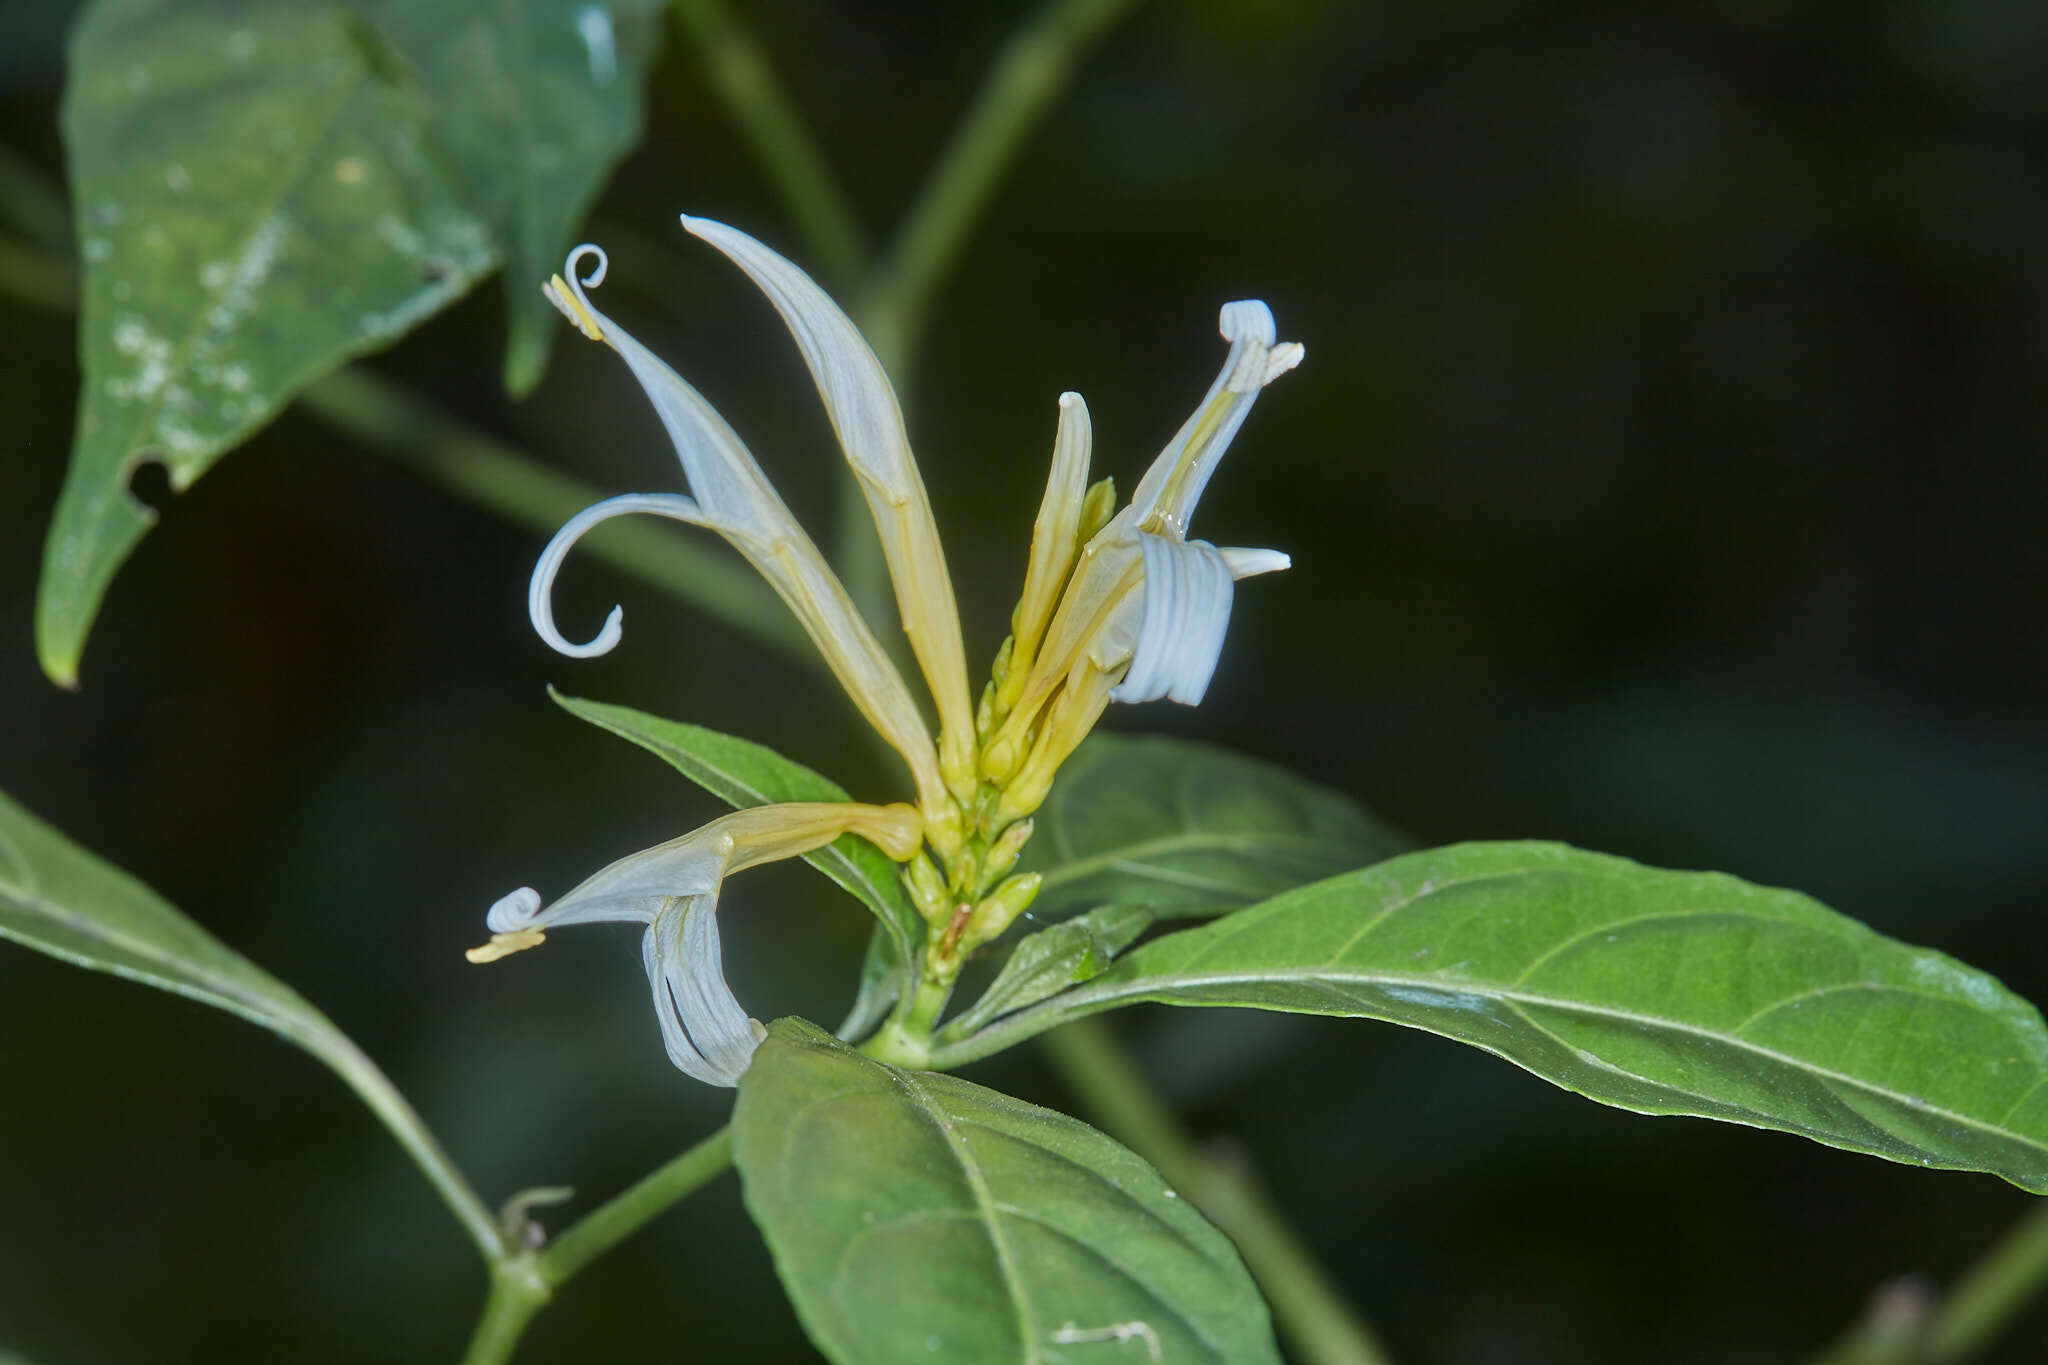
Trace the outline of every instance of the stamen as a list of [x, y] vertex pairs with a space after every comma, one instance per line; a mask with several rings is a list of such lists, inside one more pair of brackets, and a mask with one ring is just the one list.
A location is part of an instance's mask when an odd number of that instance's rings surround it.
[[696, 525], [709, 524], [694, 499], [673, 494], [628, 494], [597, 503], [570, 520], [554, 535], [537, 563], [529, 587], [529, 616], [536, 631], [551, 648], [569, 657], [590, 658], [603, 655], [615, 647], [622, 636], [623, 609], [615, 604], [597, 636], [585, 645], [573, 645], [559, 633], [552, 614], [551, 593], [555, 578], [575, 542], [591, 528], [612, 517], [643, 511]]
[[525, 929], [507, 933], [494, 934], [489, 943], [465, 951], [465, 957], [473, 964], [486, 964], [539, 945], [545, 941], [545, 932], [535, 929]]
[[[584, 292], [585, 286], [596, 287], [602, 284], [608, 269], [608, 256], [600, 246], [585, 242], [572, 249], [565, 262], [566, 282], [563, 275], [556, 275], [542, 287], [544, 294], [557, 309], [590, 340], [603, 341], [604, 335]], [[587, 274], [580, 274], [579, 267], [585, 256], [595, 257], [595, 264]]]

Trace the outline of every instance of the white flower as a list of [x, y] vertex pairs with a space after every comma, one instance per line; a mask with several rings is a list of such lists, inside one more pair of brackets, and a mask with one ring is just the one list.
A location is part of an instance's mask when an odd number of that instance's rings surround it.
[[[904, 682], [862, 620], [836, 575], [786, 507], [740, 438], [700, 394], [608, 317], [591, 306], [583, 289], [602, 282], [607, 264], [600, 247], [577, 246], [567, 261], [568, 277], [556, 276], [546, 287], [547, 296], [587, 337], [607, 343], [623, 357], [653, 404], [675, 446], [693, 495], [631, 494], [598, 503], [562, 527], [544, 552], [531, 579], [529, 606], [535, 628], [554, 649], [578, 658], [608, 652], [620, 640], [622, 611], [615, 607], [598, 637], [586, 646], [571, 645], [555, 628], [549, 599], [554, 577], [576, 539], [603, 520], [626, 513], [647, 512], [708, 527], [723, 536], [748, 559], [792, 609], [863, 716], [907, 761], [927, 815], [938, 818], [951, 803], [930, 736]], [[882, 382], [881, 395], [892, 412], [895, 400]], [[588, 275], [578, 271], [585, 258], [595, 261]], [[947, 616], [952, 616], [950, 587], [944, 593]], [[957, 621], [953, 628], [953, 650], [958, 651]]]
[[[1054, 772], [1096, 722], [1108, 700], [1136, 702], [1165, 698], [1191, 705], [1199, 703], [1217, 665], [1238, 579], [1288, 568], [1291, 560], [1279, 551], [1219, 547], [1187, 538], [1187, 528], [1213, 471], [1265, 385], [1300, 363], [1305, 349], [1298, 343], [1278, 343], [1270, 310], [1260, 301], [1225, 304], [1218, 325], [1231, 350], [1203, 402], [1150, 466], [1129, 504], [1082, 545], [1042, 638], [1027, 632], [1043, 619], [1042, 594], [1034, 596], [1031, 577], [1019, 612], [1008, 674], [994, 699], [1003, 724], [982, 748], [982, 774], [1004, 787], [1002, 810], [1010, 819], [1028, 814], [1042, 801]], [[1034, 538], [1032, 568], [1057, 556], [1057, 537], [1074, 535], [1086, 474], [1090, 428], [1078, 394], [1065, 394], [1052, 474]]]
[[714, 1085], [735, 1086], [762, 1034], [737, 1001], [723, 977], [716, 912], [723, 879], [748, 867], [804, 854], [850, 831], [869, 839], [898, 861], [912, 856], [921, 840], [921, 820], [909, 806], [874, 807], [852, 803], [791, 803], [750, 808], [718, 819], [687, 835], [614, 862], [547, 907], [533, 888], [522, 888], [498, 900], [486, 916], [492, 942], [468, 952], [471, 962], [489, 962], [543, 943], [546, 930], [577, 924], [621, 921], [646, 923], [642, 954], [668, 1056], [677, 1067], [694, 1078]]

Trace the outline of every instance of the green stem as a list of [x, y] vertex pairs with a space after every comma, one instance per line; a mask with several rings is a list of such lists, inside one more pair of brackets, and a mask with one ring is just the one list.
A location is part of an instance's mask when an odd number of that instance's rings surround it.
[[722, 0], [674, 0], [673, 10], [679, 26], [687, 30], [699, 49], [708, 78], [763, 164], [803, 235], [819, 269], [842, 283], [859, 277], [867, 254], [851, 209], [758, 44], [731, 16]]
[[733, 1163], [730, 1127], [724, 1127], [653, 1172], [555, 1237], [537, 1257], [538, 1272], [547, 1284], [557, 1288], [664, 1211], [726, 1170]]
[[2048, 1284], [2048, 1201], [2042, 1201], [1965, 1271], [1936, 1311], [1926, 1340], [1925, 1359], [1943, 1364], [1969, 1359], [1988, 1345]]
[[1057, 1071], [1096, 1123], [1158, 1168], [1172, 1186], [1231, 1237], [1265, 1295], [1278, 1324], [1299, 1358], [1310, 1365], [1388, 1365], [1389, 1358], [1368, 1326], [1342, 1296], [1328, 1274], [1245, 1169], [1204, 1153], [1150, 1088], [1102, 1021], [1090, 1019], [1073, 1022], [1044, 1036], [1043, 1044]]
[[[467, 500], [544, 537], [603, 496], [597, 489], [551, 469], [521, 451], [451, 419], [424, 399], [364, 368], [351, 365], [317, 382], [300, 394], [300, 405], [367, 445], [395, 456]], [[764, 582], [718, 550], [642, 521], [604, 527], [585, 543], [594, 558], [698, 608], [739, 631], [809, 664], [818, 660], [803, 631]]]
[[489, 1294], [461, 1365], [506, 1365], [512, 1358], [527, 1326], [561, 1286], [667, 1209], [707, 1183], [732, 1165], [730, 1129], [722, 1128], [579, 1220], [540, 1250], [523, 1250], [492, 1262]]
[[414, 1109], [380, 1069], [339, 1029], [301, 1036], [304, 1043], [341, 1076], [386, 1127], [422, 1171], [494, 1271], [512, 1254], [494, 1217]]
[[2048, 1199], [2037, 1204], [1963, 1272], [1951, 1290], [1937, 1301], [1915, 1276], [1886, 1285], [1875, 1294], [1865, 1314], [1828, 1347], [1811, 1358], [1808, 1365], [1953, 1365], [1974, 1358], [1993, 1343], [2048, 1285]]
[[533, 1275], [531, 1258], [523, 1255], [512, 1262], [494, 1265], [487, 1299], [462, 1360], [462, 1365], [506, 1365], [512, 1358], [528, 1324], [551, 1297], [550, 1290]]
[[1065, 88], [1087, 49], [1132, 6], [1134, 0], [1049, 0], [1005, 45], [898, 232], [886, 262], [858, 313], [865, 335], [898, 385], [906, 384], [931, 297], [958, 254], [1031, 127]]

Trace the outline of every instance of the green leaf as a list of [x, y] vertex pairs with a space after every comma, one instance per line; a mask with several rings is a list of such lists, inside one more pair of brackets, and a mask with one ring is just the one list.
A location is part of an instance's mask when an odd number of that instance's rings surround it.
[[996, 1018], [1036, 1003], [1068, 987], [1100, 976], [1115, 957], [1158, 919], [1157, 913], [1147, 906], [1103, 906], [1070, 918], [1019, 940], [998, 975], [974, 1005], [946, 1027], [941, 1036], [942, 1042], [964, 1038]]
[[558, 319], [539, 291], [543, 281], [561, 269], [572, 233], [614, 167], [638, 139], [643, 113], [642, 86], [657, 45], [660, 0], [358, 0], [418, 75], [433, 106], [432, 133], [505, 249], [509, 330], [504, 383], [516, 397], [529, 392], [541, 375]]
[[90, 969], [110, 972], [227, 1010], [315, 1050], [335, 1033], [333, 1025], [303, 998], [216, 939], [140, 883], [79, 848], [0, 793], [0, 936]]
[[898, 1070], [854, 1052], [803, 1020], [774, 1022], [741, 1082], [733, 1122], [734, 1154], [749, 1211], [766, 1236], [782, 1279], [813, 1342], [837, 1365], [894, 1365], [908, 1361], [971, 1361], [979, 1365], [1058, 1361], [1279, 1362], [1265, 1307], [1230, 1242], [1168, 1188], [1156, 1170], [1111, 1139], [1078, 1121], [950, 1076]]
[[[827, 778], [758, 744], [705, 728], [666, 720], [629, 708], [566, 696], [551, 690], [550, 695], [567, 711], [660, 757], [692, 781], [737, 808], [784, 802], [845, 802], [851, 796]], [[847, 835], [803, 858], [870, 908], [894, 941], [899, 964], [920, 960], [926, 925], [902, 887], [896, 864], [867, 841]]]
[[2048, 1035], [2039, 1012], [1991, 977], [1937, 952], [1897, 943], [1799, 893], [1755, 886], [1725, 875], [1666, 871], [1548, 843], [1474, 843], [1417, 853], [1300, 889], [1135, 950], [1100, 977], [936, 1054], [939, 1065], [955, 1066], [1077, 1016], [1141, 1000], [1383, 1019], [1472, 1043], [1586, 1097], [1640, 1113], [1698, 1115], [1800, 1134], [1828, 1144], [1922, 1166], [1989, 1171], [2034, 1192], [2048, 1192]]
[[0, 792], [0, 936], [90, 970], [108, 972], [225, 1010], [273, 1031], [315, 1055], [349, 1085], [407, 1151], [488, 1259], [509, 1254], [489, 1214], [404, 1097], [356, 1045], [308, 1001], [206, 932], [147, 887], [74, 844]]
[[38, 654], [52, 679], [73, 686], [86, 634], [115, 572], [156, 517], [127, 493], [130, 476], [147, 459], [163, 463], [174, 491], [187, 489], [216, 459], [274, 416], [299, 389], [351, 356], [382, 347], [464, 292], [496, 259], [488, 233], [426, 150], [424, 113], [417, 95], [385, 78], [358, 22], [336, 6], [217, 0], [96, 0], [75, 30], [63, 114], [83, 264], [81, 347], [83, 382], [72, 462], [46, 548], [37, 619]]
[[1150, 905], [1163, 916], [1231, 910], [1315, 880], [1405, 851], [1411, 842], [1372, 818], [1348, 797], [1263, 762], [1206, 744], [1174, 739], [1097, 734], [1086, 741], [1060, 772], [1019, 866], [1045, 876], [1032, 912], [1048, 920], [1105, 904]]

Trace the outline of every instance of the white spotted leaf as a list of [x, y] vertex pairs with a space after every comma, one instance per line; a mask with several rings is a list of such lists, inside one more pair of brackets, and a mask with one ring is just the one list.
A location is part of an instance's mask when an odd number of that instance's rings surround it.
[[74, 29], [62, 119], [83, 265], [80, 351], [83, 381], [71, 465], [46, 547], [37, 616], [37, 649], [52, 678], [72, 685], [87, 633], [114, 574], [155, 518], [129, 494], [129, 478], [144, 461], [160, 461], [175, 492], [185, 490], [223, 454], [277, 414], [296, 392], [346, 359], [384, 346], [460, 295], [497, 262], [491, 234], [431, 147], [425, 103], [363, 19], [338, 4], [263, 4], [252, 0], [95, 0]]
[[357, 0], [417, 75], [432, 107], [432, 134], [504, 248], [506, 304], [510, 330], [504, 366], [506, 386], [517, 395], [530, 391], [540, 375], [559, 322], [539, 286], [560, 267], [584, 211], [614, 167], [640, 137], [645, 74], [656, 49], [661, 0]]

